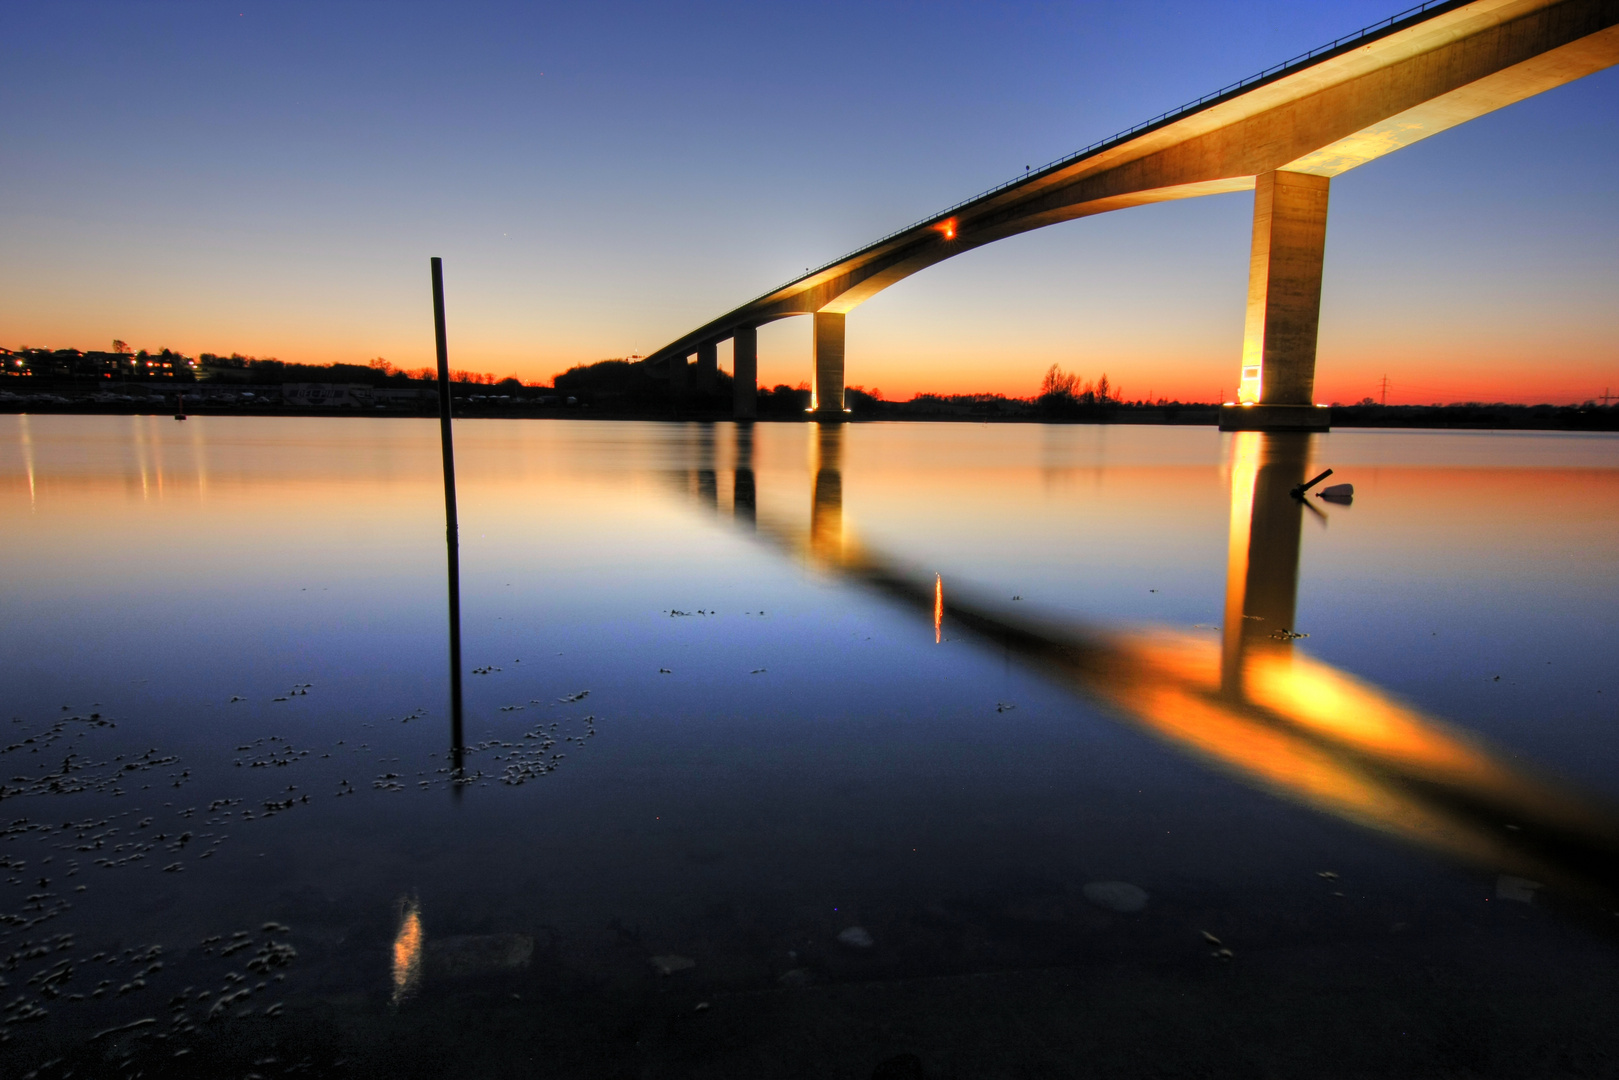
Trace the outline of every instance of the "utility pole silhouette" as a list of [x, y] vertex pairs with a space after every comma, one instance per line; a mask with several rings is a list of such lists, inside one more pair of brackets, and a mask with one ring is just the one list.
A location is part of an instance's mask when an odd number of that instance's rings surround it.
[[1602, 398], [1604, 407], [1608, 406], [1613, 397], [1609, 391], [1612, 388], [1606, 387], [1605, 388]]
[[1381, 404], [1386, 407], [1387, 401], [1388, 379], [1386, 374], [1382, 377], [1381, 384]]

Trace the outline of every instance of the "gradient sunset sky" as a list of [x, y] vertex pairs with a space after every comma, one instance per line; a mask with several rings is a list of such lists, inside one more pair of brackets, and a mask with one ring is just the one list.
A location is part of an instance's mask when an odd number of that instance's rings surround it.
[[[0, 98], [0, 345], [106, 348], [115, 336], [142, 348], [421, 366], [433, 358], [427, 257], [445, 257], [452, 365], [537, 381], [577, 363], [647, 352], [768, 288], [980, 190], [1390, 14], [1400, 2], [822, 3], [47, 3], [16, 0], [0, 8], [6, 87]], [[1392, 403], [1468, 400], [1580, 401], [1619, 387], [1619, 70], [1609, 70], [1429, 139], [1333, 181], [1316, 394], [1321, 402], [1375, 396], [1386, 373]], [[1230, 398], [1240, 355], [1253, 196], [1243, 193], [1144, 207], [1050, 227], [966, 254], [899, 283], [850, 314], [847, 380], [894, 398], [920, 391], [1033, 393], [1050, 363], [1122, 385], [1126, 397]], [[761, 383], [809, 379], [809, 320], [792, 318], [760, 330]]]

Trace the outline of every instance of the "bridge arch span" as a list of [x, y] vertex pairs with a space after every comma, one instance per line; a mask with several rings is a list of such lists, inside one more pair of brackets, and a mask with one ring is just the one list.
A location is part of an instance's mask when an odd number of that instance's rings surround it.
[[661, 366], [733, 336], [739, 346], [737, 415], [751, 417], [753, 329], [796, 314], [815, 314], [816, 411], [830, 417], [843, 414], [844, 318], [851, 310], [894, 283], [956, 255], [1034, 229], [1132, 206], [1246, 190], [1255, 190], [1255, 217], [1239, 400], [1245, 408], [1227, 416], [1234, 426], [1324, 427], [1324, 410], [1311, 408], [1327, 203], [1331, 180], [1358, 166], [1479, 116], [1619, 63], [1619, 0], [1430, 0], [1426, 3], [1073, 154], [891, 234], [764, 294], [672, 341], [642, 362]]

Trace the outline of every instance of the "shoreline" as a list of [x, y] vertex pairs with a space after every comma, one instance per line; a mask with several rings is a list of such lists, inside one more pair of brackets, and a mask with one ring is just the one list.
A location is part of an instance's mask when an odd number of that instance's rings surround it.
[[[1483, 405], [1479, 406], [1333, 406], [1331, 427], [1456, 430], [1539, 430], [1593, 432], [1619, 432], [1619, 407]], [[880, 408], [850, 412], [844, 422], [999, 424], [1032, 424], [1058, 426], [1218, 426], [1218, 408], [1211, 405], [1149, 406], [1119, 405], [1084, 416], [997, 415], [941, 412], [884, 402]], [[585, 403], [574, 405], [480, 404], [458, 403], [453, 414], [456, 419], [534, 419], [580, 421], [705, 423], [734, 422], [728, 410], [688, 410], [680, 413], [598, 408]], [[188, 405], [183, 409], [186, 417], [310, 417], [435, 419], [437, 408], [287, 406], [283, 404]], [[175, 404], [162, 400], [134, 402], [0, 401], [0, 414], [33, 415], [175, 416]], [[813, 414], [762, 414], [751, 423], [816, 423]]]

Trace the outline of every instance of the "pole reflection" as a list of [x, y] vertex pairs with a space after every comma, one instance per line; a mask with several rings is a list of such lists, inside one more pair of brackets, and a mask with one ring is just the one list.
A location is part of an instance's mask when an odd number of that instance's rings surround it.
[[1032, 619], [953, 593], [947, 601], [938, 579], [862, 544], [845, 526], [842, 501], [842, 425], [824, 425], [815, 433], [814, 484], [809, 529], [759, 515], [750, 499], [745, 523], [764, 540], [821, 571], [873, 590], [940, 625], [947, 618], [960, 636], [1014, 655], [1075, 692], [1103, 704], [1147, 731], [1252, 785], [1477, 866], [1542, 882], [1612, 905], [1619, 897], [1619, 817], [1566, 785], [1512, 765], [1478, 741], [1396, 700], [1376, 687], [1295, 650], [1293, 628], [1304, 505], [1287, 494], [1303, 477], [1310, 451], [1310, 435], [1245, 432], [1234, 437], [1225, 620], [1219, 644], [1167, 628], [1127, 632], [1100, 625]]
[[735, 444], [733, 490], [733, 515], [737, 521], [743, 523], [750, 528], [755, 524], [757, 513], [755, 482], [753, 463], [753, 428], [751, 424], [738, 424], [735, 428]]
[[715, 432], [713, 423], [705, 423], [698, 424], [696, 434], [696, 443], [698, 466], [696, 477], [698, 499], [705, 508], [713, 510], [718, 508], [717, 473], [715, 462]]

